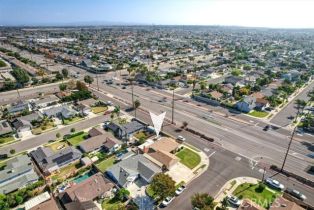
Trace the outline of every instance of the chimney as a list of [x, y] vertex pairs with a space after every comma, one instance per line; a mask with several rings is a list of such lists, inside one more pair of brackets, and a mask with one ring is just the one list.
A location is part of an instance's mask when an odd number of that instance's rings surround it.
[[149, 149], [149, 147], [144, 146], [143, 151], [143, 153], [148, 153]]

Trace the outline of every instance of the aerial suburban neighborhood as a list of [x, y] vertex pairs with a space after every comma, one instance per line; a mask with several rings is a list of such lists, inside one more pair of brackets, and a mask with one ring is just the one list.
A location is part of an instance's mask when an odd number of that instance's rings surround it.
[[66, 25], [6, 24], [0, 25], [0, 210], [16, 209], [35, 210], [146, 210], [159, 209], [192, 210], [291, 210], [314, 209], [314, 29], [295, 29], [212, 25], [158, 24], [89, 24], [81, 23]]

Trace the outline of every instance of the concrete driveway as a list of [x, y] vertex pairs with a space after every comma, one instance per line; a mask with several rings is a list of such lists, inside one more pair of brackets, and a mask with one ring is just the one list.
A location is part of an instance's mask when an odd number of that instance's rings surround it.
[[139, 179], [137, 180], [127, 188], [130, 192], [130, 196], [133, 198], [134, 202], [138, 205], [140, 210], [150, 210], [154, 209], [154, 201], [148, 196], [147, 196], [145, 192], [147, 184], [141, 179]]
[[186, 183], [187, 183], [195, 176], [192, 170], [191, 170], [186, 166], [179, 162], [173, 166], [166, 174], [167, 174], [172, 177], [172, 178], [177, 184], [183, 181]]

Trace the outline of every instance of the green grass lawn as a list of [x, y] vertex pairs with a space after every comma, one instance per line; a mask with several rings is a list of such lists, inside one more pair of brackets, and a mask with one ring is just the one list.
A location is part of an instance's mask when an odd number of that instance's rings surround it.
[[85, 139], [88, 134], [84, 132], [83, 134], [76, 136], [73, 137], [66, 140], [73, 146], [76, 146], [80, 144], [80, 142], [81, 142]]
[[268, 208], [275, 199], [275, 198], [281, 194], [280, 192], [271, 192], [274, 190], [270, 191], [267, 187], [262, 191], [260, 191], [258, 187], [259, 185], [260, 184], [255, 184], [245, 183], [238, 186], [233, 193], [233, 195], [237, 196], [239, 199], [243, 199], [246, 198], [251, 200], [257, 204], [265, 208]]
[[10, 137], [0, 137], [0, 145], [3, 144], [5, 144], [15, 140], [13, 136], [8, 136]]
[[64, 125], [69, 125], [79, 121], [83, 120], [84, 118], [78, 116], [73, 118], [68, 119], [64, 119], [63, 122]]
[[254, 111], [252, 111], [248, 114], [254, 117], [262, 118], [266, 117], [269, 113], [267, 112], [252, 110]]
[[96, 114], [104, 112], [108, 110], [108, 107], [104, 106], [95, 106], [97, 107], [93, 107], [91, 108], [93, 113]]
[[104, 172], [110, 167], [114, 164], [115, 158], [113, 155], [112, 157], [111, 157], [100, 162], [96, 164], [96, 167], [102, 172]]
[[144, 139], [145, 140], [150, 137], [149, 133], [148, 133], [141, 131], [139, 133], [138, 131], [135, 135], [134, 133], [134, 137], [135, 137], [140, 140], [140, 139]]
[[51, 130], [56, 127], [54, 123], [53, 122], [49, 122], [45, 125], [42, 125], [39, 127], [32, 129], [32, 133], [35, 135], [39, 135], [40, 134]]
[[125, 206], [122, 202], [118, 200], [115, 197], [111, 199], [105, 199], [102, 204], [102, 209], [109, 210], [118, 210], [123, 209], [124, 205]]
[[[54, 151], [59, 151], [57, 150], [63, 149], [69, 146], [69, 144], [65, 141], [60, 141], [47, 145], [47, 147], [49, 147]], [[60, 149], [58, 149], [59, 147]]]
[[186, 148], [185, 148], [176, 154], [176, 155], [180, 160], [181, 163], [185, 165], [189, 168], [192, 169], [194, 168], [200, 163], [201, 159], [200, 155], [190, 149]]

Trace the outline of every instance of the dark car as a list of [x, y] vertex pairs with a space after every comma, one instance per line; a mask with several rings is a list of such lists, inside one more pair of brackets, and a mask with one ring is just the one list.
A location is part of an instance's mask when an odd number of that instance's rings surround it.
[[306, 196], [298, 191], [290, 188], [288, 188], [284, 191], [287, 193], [298, 199], [299, 199], [303, 201], [306, 199]]
[[264, 131], [268, 131], [270, 127], [271, 126], [267, 125], [263, 128]]

